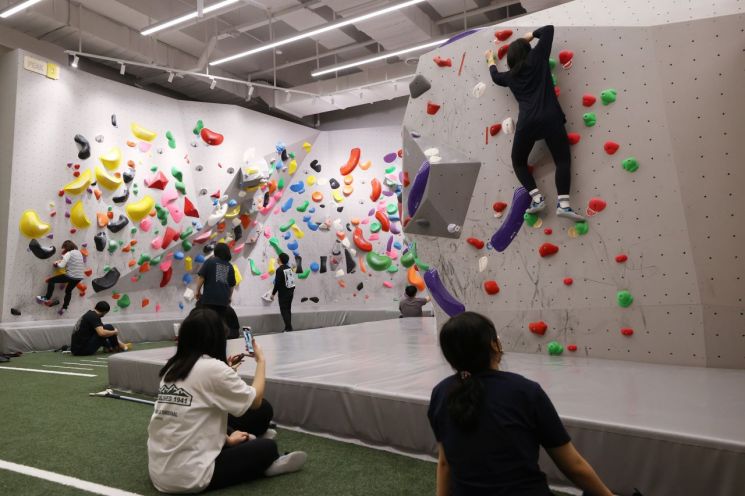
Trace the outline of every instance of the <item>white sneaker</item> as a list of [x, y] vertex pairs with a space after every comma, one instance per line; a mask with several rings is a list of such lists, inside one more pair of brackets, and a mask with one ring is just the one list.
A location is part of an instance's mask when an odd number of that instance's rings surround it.
[[585, 219], [584, 217], [577, 213], [570, 207], [563, 208], [557, 205], [557, 216], [566, 218], [575, 221], [584, 221]]
[[268, 477], [280, 475], [300, 471], [305, 464], [307, 457], [307, 453], [300, 451], [295, 451], [281, 456], [276, 460], [272, 464], [265, 472], [264, 475]]
[[540, 202], [532, 201], [531, 204], [525, 211], [527, 213], [533, 214], [538, 213], [544, 210], [546, 206], [545, 199], [541, 199]]
[[269, 428], [268, 428], [264, 434], [260, 436], [259, 437], [263, 439], [275, 439], [277, 435], [277, 431], [275, 429]]

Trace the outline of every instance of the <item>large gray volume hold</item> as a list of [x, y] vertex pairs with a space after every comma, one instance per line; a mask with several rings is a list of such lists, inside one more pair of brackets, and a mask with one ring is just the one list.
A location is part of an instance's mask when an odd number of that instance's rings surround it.
[[431, 83], [423, 75], [419, 74], [409, 83], [409, 88], [410, 94], [412, 98], [416, 98], [427, 92], [431, 87]]

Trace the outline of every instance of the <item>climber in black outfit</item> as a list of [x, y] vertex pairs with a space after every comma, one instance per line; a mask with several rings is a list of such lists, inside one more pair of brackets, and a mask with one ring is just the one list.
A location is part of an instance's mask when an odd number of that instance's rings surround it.
[[[569, 200], [571, 177], [571, 158], [565, 125], [566, 119], [555, 93], [548, 60], [553, 40], [554, 28], [551, 24], [538, 29], [511, 43], [507, 53], [507, 61], [510, 71], [500, 72], [497, 68], [494, 54], [490, 49], [485, 53], [492, 79], [499, 86], [509, 87], [519, 104], [519, 113], [512, 151], [513, 166], [518, 179], [532, 197], [532, 202], [526, 213], [537, 213], [545, 209], [545, 199], [537, 187], [534, 179], [528, 168], [528, 157], [536, 141], [544, 138], [556, 165], [555, 179], [558, 196], [557, 215], [574, 220], [585, 220], [581, 216], [572, 210]], [[531, 48], [530, 42], [535, 38], [539, 39], [535, 48]]]

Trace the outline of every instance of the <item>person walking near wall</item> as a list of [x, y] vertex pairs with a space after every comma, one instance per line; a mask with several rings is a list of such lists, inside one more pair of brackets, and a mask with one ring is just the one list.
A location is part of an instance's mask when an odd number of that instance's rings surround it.
[[195, 294], [198, 301], [197, 308], [209, 308], [218, 313], [226, 324], [229, 317], [228, 311], [236, 281], [234, 268], [230, 262], [231, 258], [230, 247], [225, 243], [217, 243], [213, 252], [213, 257], [206, 260], [198, 272], [198, 279]]
[[[518, 102], [519, 112], [511, 156], [515, 173], [519, 181], [532, 197], [531, 205], [526, 209], [526, 213], [538, 213], [545, 209], [545, 200], [528, 168], [528, 157], [536, 141], [544, 138], [556, 165], [555, 180], [558, 196], [557, 215], [576, 221], [584, 220], [582, 216], [575, 212], [570, 206], [571, 172], [571, 157], [565, 124], [566, 119], [554, 90], [549, 61], [555, 27], [548, 25], [538, 29], [511, 43], [507, 53], [507, 62], [510, 70], [506, 72], [499, 72], [493, 51], [488, 49], [485, 53], [492, 80], [499, 86], [509, 87]], [[530, 42], [535, 38], [539, 39], [535, 48], [531, 48]]]
[[295, 286], [295, 275], [292, 268], [288, 266], [289, 260], [289, 256], [285, 253], [280, 253], [279, 258], [281, 265], [276, 269], [275, 276], [274, 286], [272, 294], [272, 300], [274, 300], [275, 295], [280, 294], [278, 299], [280, 310], [285, 326], [283, 332], [293, 331], [291, 319], [291, 309]]
[[47, 290], [45, 295], [36, 297], [37, 302], [48, 306], [52, 306], [58, 304], [58, 300], [52, 298], [55, 288], [55, 284], [62, 283], [66, 284], [63, 305], [58, 314], [63, 315], [68, 308], [73, 291], [77, 285], [85, 276], [85, 264], [82, 253], [78, 249], [77, 245], [69, 239], [62, 243], [61, 249], [62, 258], [54, 262], [53, 266], [62, 272], [47, 279]]

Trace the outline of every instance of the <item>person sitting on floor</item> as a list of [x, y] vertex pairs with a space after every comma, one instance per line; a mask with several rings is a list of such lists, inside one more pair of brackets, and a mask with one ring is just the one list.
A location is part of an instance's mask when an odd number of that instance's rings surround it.
[[539, 447], [543, 446], [558, 468], [589, 496], [613, 496], [586, 460], [577, 452], [552, 403], [540, 385], [517, 374], [498, 370], [503, 351], [493, 323], [482, 315], [472, 312], [464, 312], [452, 318], [443, 325], [439, 335], [440, 346], [446, 359], [456, 373], [440, 382], [433, 390], [428, 412], [429, 420], [438, 444], [439, 458], [437, 469], [437, 496], [471, 496], [500, 494], [542, 496], [551, 496], [545, 475], [538, 466]]
[[430, 301], [430, 297], [420, 298], [422, 297], [416, 297], [417, 291], [417, 287], [413, 285], [410, 285], [405, 288], [405, 297], [400, 300], [399, 305], [399, 309], [401, 313], [401, 317], [420, 317], [423, 315], [422, 311], [422, 307]]
[[110, 311], [110, 305], [105, 301], [100, 301], [95, 305], [94, 309], [87, 312], [78, 320], [74, 328], [71, 340], [71, 354], [79, 356], [93, 355], [103, 346], [106, 352], [123, 351], [127, 351], [130, 346], [118, 340], [119, 331], [113, 326], [109, 324], [103, 324], [101, 319]]
[[266, 476], [272, 476], [299, 471], [303, 466], [308, 455], [299, 451], [280, 456], [274, 438], [277, 432], [269, 428], [273, 413], [272, 406], [264, 399], [266, 363], [260, 344], [253, 340], [255, 368], [251, 387], [235, 371], [245, 354], [226, 357], [226, 328], [218, 313], [208, 308], [195, 308], [181, 324], [176, 352], [160, 371], [160, 389], [148, 430], [149, 476], [156, 489], [168, 493], [191, 493], [226, 487]]

